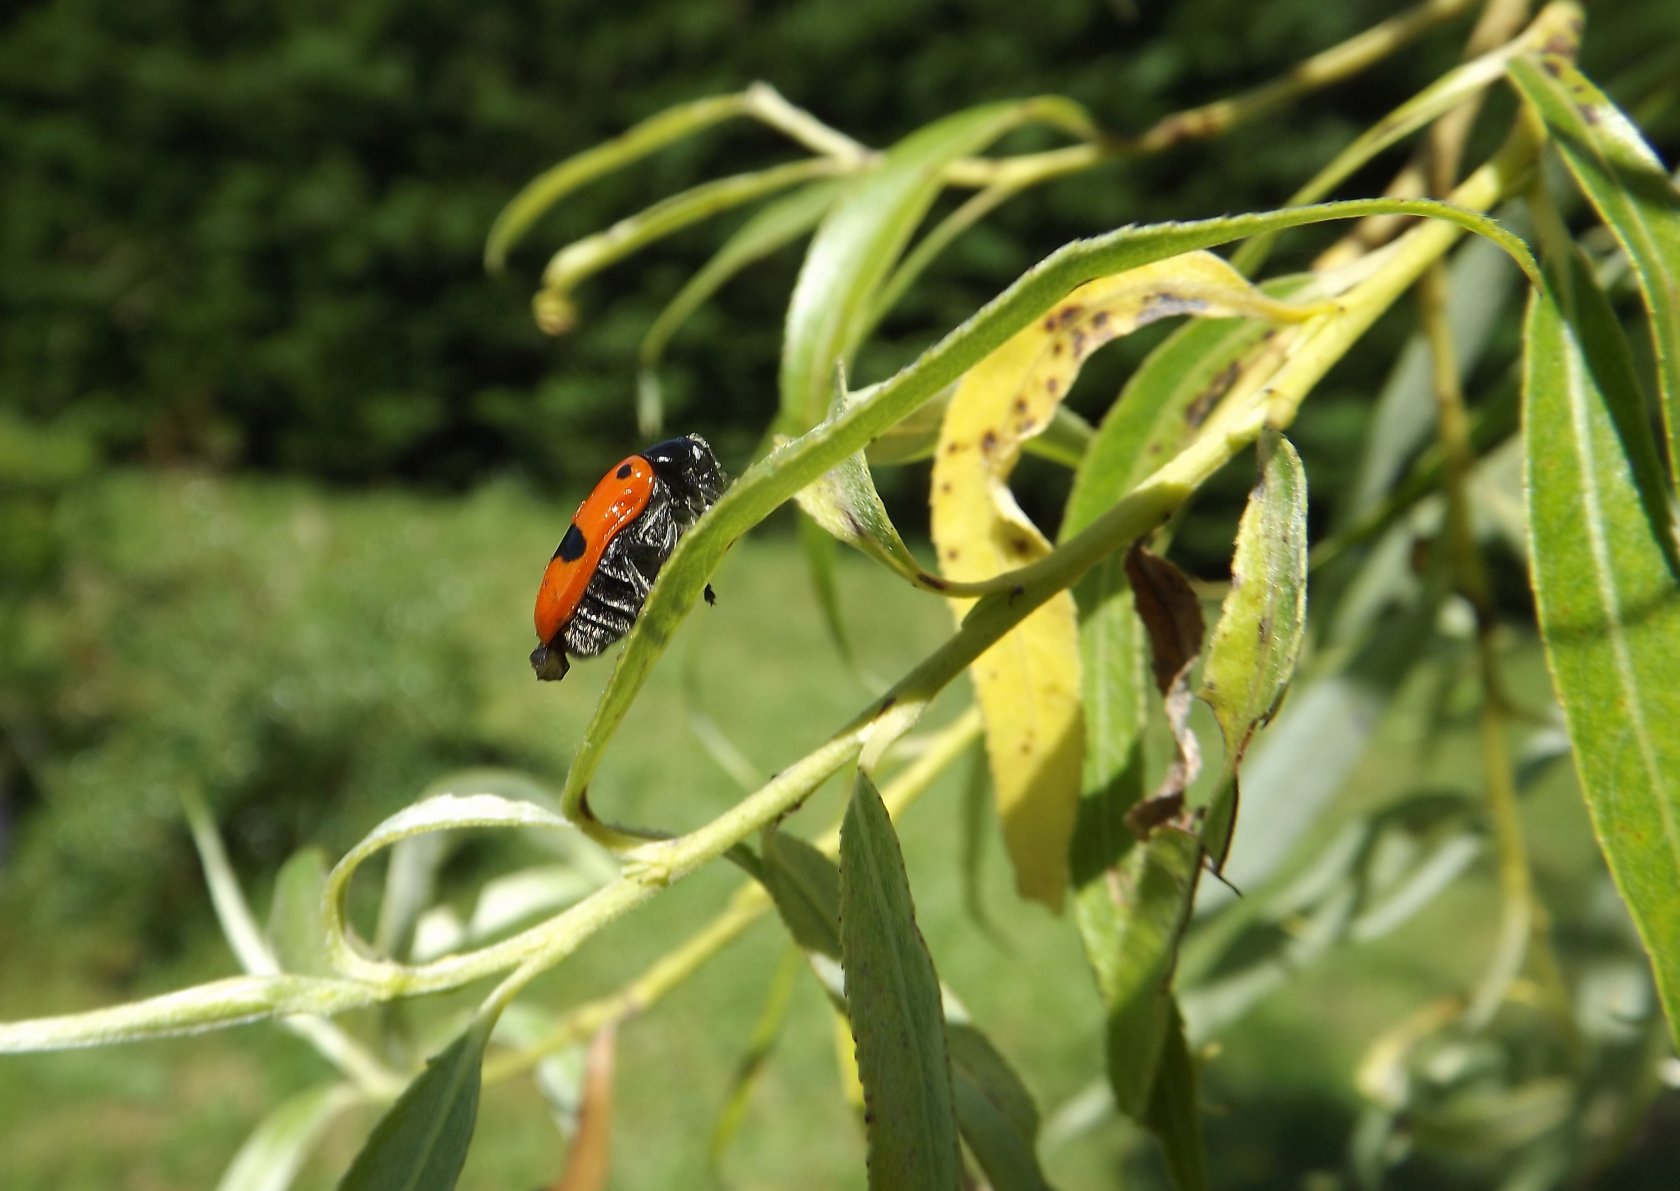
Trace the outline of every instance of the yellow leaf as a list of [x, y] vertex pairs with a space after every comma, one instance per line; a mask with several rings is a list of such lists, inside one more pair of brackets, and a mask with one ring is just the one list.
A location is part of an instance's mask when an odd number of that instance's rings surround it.
[[[1198, 251], [1088, 283], [1071, 292], [1036, 322], [1013, 336], [961, 379], [942, 423], [932, 474], [932, 531], [943, 575], [954, 581], [980, 581], [1030, 563], [1050, 552], [1050, 543], [1018, 507], [1007, 485], [1024, 441], [1046, 427], [1086, 357], [1100, 345], [1157, 319], [1181, 314], [1299, 320], [1317, 311], [1267, 298], [1217, 256]], [[1076, 607], [1071, 594], [1064, 591], [1048, 601], [985, 653], [971, 667], [986, 728], [987, 749], [1005, 841], [1021, 895], [1059, 910], [1067, 882], [1067, 855], [1080, 789], [1083, 743]], [[953, 598], [952, 608], [959, 621], [973, 601]]]

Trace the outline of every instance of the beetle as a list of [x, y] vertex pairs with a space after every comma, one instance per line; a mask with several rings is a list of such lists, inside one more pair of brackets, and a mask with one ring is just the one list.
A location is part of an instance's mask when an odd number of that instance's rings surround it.
[[661, 568], [680, 538], [721, 495], [728, 481], [708, 443], [696, 434], [663, 441], [628, 457], [607, 473], [584, 499], [546, 567], [537, 594], [533, 619], [539, 641], [529, 660], [539, 680], [560, 680], [570, 669], [569, 657], [596, 657], [630, 630]]

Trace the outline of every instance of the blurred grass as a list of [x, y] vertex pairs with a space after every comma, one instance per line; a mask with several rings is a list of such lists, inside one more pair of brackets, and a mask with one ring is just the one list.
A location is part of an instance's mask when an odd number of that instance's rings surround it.
[[[106, 1004], [229, 972], [174, 799], [178, 783], [196, 782], [218, 808], [259, 915], [275, 868], [296, 843], [317, 840], [335, 854], [451, 767], [510, 763], [557, 782], [608, 666], [582, 665], [561, 686], [534, 683], [527, 666], [531, 590], [571, 507], [510, 483], [488, 485], [459, 500], [175, 474], [116, 473], [69, 491], [53, 517], [60, 564], [54, 584], [19, 609], [21, 652], [8, 663], [9, 732], [33, 716], [17, 833], [0, 871], [0, 1017], [10, 1019]], [[725, 808], [739, 793], [684, 726], [682, 681], [693, 666], [705, 708], [765, 773], [804, 753], [867, 697], [829, 649], [791, 535], [767, 532], [740, 542], [716, 579], [718, 606], [698, 609], [648, 688], [591, 792], [603, 814], [677, 830]], [[1430, 998], [1473, 982], [1496, 918], [1492, 885], [1481, 868], [1405, 929], [1373, 946], [1344, 949], [1242, 1022], [1209, 1065], [1204, 1089], [1218, 1185], [1293, 1186], [1311, 1170], [1337, 1169], [1357, 1104], [1352, 1067], [1376, 1034]], [[329, 1074], [301, 1042], [263, 1026], [178, 1041], [72, 1054], [0, 1059], [0, 1187], [137, 1189], [211, 1186], [249, 1128], [286, 1095]], [[1003, 941], [995, 943], [966, 916], [959, 869], [960, 767], [905, 819], [902, 836], [923, 929], [942, 974], [1022, 1073], [1046, 1116], [1100, 1074], [1099, 1015], [1071, 925], [1015, 901], [996, 840], [989, 840], [983, 897]], [[767, 922], [621, 1036], [613, 1186], [704, 1186], [708, 1137], [785, 943]], [[861, 1181], [862, 1140], [839, 1096], [828, 1005], [807, 981], [728, 1163], [735, 1187], [851, 1186]], [[719, 865], [592, 942], [533, 988], [535, 1000], [563, 1006], [617, 985], [711, 914], [738, 878]], [[1475, 786], [1473, 722], [1454, 713], [1450, 691], [1438, 718], [1421, 690], [1389, 724], [1353, 784], [1360, 805], [1419, 786]], [[897, 674], [948, 631], [946, 609], [845, 555], [840, 582], [864, 665]], [[489, 1089], [463, 1187], [531, 1187], [556, 1177], [563, 1149], [528, 1082]], [[1528, 802], [1541, 878], [1556, 887], [1598, 883], [1598, 866], [1567, 768], [1555, 767]], [[1113, 1123], [1046, 1156], [1050, 1177], [1065, 1188], [1111, 1186], [1124, 1173], [1154, 1180], [1147, 1144]], [[335, 1127], [299, 1185], [327, 1186], [353, 1154], [370, 1120], [361, 1114]], [[469, 852], [459, 878], [515, 863], [523, 846], [498, 842]], [[813, 834], [840, 809], [832, 786], [798, 814], [791, 829]], [[1515, 656], [1520, 675], [1539, 675], [1527, 644]]]

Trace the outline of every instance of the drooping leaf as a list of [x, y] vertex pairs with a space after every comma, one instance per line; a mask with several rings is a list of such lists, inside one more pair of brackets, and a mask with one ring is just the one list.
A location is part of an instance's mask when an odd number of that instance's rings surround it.
[[914, 132], [888, 150], [874, 169], [850, 182], [817, 231], [792, 295], [787, 316], [780, 380], [781, 401], [785, 428], [803, 430], [819, 420], [834, 365], [848, 363], [868, 325], [871, 301], [943, 186], [942, 172], [949, 163], [982, 149], [1015, 127], [1042, 120], [1088, 132], [1091, 122], [1075, 104], [1054, 97], [989, 104], [955, 113]]
[[792, 193], [767, 203], [740, 227], [708, 261], [685, 282], [646, 331], [638, 351], [639, 429], [645, 438], [657, 436], [663, 419], [656, 374], [669, 341], [683, 323], [729, 280], [750, 265], [789, 245], [812, 229], [835, 200], [840, 184], [836, 179], [812, 182]]
[[[978, 1030], [953, 1010], [954, 999], [947, 993], [940, 998], [950, 1018], [946, 1027], [959, 1132], [997, 1189], [1043, 1186], [1035, 1155], [1037, 1115], [1027, 1091], [1007, 1063]], [[811, 960], [811, 966], [840, 1010], [847, 1010], [845, 982], [834, 960], [840, 956], [840, 876], [832, 860], [794, 836], [772, 831], [766, 834], [762, 877], [785, 924]], [[841, 1067], [846, 1080], [855, 1079], [857, 1067], [849, 1043]]]
[[1670, 458], [1680, 485], [1680, 191], [1635, 125], [1564, 56], [1545, 54], [1537, 59], [1520, 58], [1511, 63], [1511, 77], [1526, 101], [1544, 121], [1571, 173], [1630, 261], [1649, 315]]
[[1148, 1117], [1149, 1126], [1160, 1140], [1165, 1161], [1176, 1191], [1201, 1191], [1209, 1186], [1196, 1085], [1195, 1065], [1186, 1041], [1182, 1024], [1175, 1009], [1172, 1014], [1164, 1048], [1159, 1078], [1156, 1083]]
[[1099, 976], [1108, 1010], [1105, 1031], [1107, 1065], [1116, 1103], [1127, 1115], [1148, 1124], [1164, 1046], [1177, 1013], [1171, 986], [1181, 937], [1188, 921], [1201, 866], [1201, 849], [1195, 834], [1167, 825], [1152, 832], [1148, 839], [1130, 848], [1109, 877], [1110, 917], [1114, 935], [1104, 949], [1105, 962]]
[[[1023, 443], [1047, 425], [1088, 355], [1104, 343], [1159, 318], [1188, 313], [1211, 318], [1242, 315], [1299, 320], [1311, 311], [1269, 298], [1212, 254], [1194, 253], [1081, 285], [1033, 326], [1023, 329], [962, 379], [946, 413], [932, 475], [932, 529], [944, 576], [957, 581], [987, 580], [1044, 556], [1050, 545], [1016, 505], [1006, 485]], [[1066, 883], [1067, 848], [1076, 815], [1083, 747], [1076, 610], [1072, 594], [1062, 593], [1043, 605], [971, 667], [987, 727], [987, 743], [1004, 834], [1022, 895], [1059, 908]], [[971, 603], [952, 601], [959, 620]]]
[[765, 834], [763, 849], [763, 880], [779, 913], [794, 939], [805, 951], [840, 959], [839, 909], [840, 903], [840, 875], [832, 860], [798, 837], [771, 830]]
[[1680, 657], [1680, 555], [1671, 503], [1625, 342], [1607, 301], [1579, 256], [1571, 255], [1532, 297], [1526, 330], [1524, 388], [1531, 565], [1543, 641], [1575, 754], [1576, 767], [1601, 849], [1648, 952], [1673, 1035], [1680, 1037], [1680, 847], [1680, 684], [1675, 680]]
[[606, 1186], [609, 1173], [617, 1028], [610, 1023], [596, 1034], [587, 1052], [577, 1129], [568, 1152], [564, 1170], [553, 1191], [597, 1191]]
[[746, 115], [752, 110], [751, 91], [708, 97], [677, 105], [648, 118], [616, 138], [593, 147], [550, 168], [520, 190], [497, 217], [488, 236], [484, 256], [487, 270], [499, 273], [510, 248], [561, 198], [591, 181], [630, 164], [662, 148], [726, 120]]
[[1285, 693], [1300, 650], [1305, 621], [1307, 567], [1306, 476], [1293, 446], [1281, 434], [1267, 433], [1259, 440], [1260, 476], [1239, 523], [1230, 586], [1210, 643], [1199, 696], [1211, 706], [1223, 736], [1230, 799], [1213, 805], [1203, 835], [1216, 867], [1223, 865], [1234, 821], [1240, 762], [1256, 729], [1270, 720]]
[[956, 1110], [964, 1139], [994, 1191], [1049, 1191], [1035, 1152], [1039, 1125], [1038, 1110], [1023, 1082], [985, 1035], [969, 1023], [952, 1020], [946, 1028], [954, 1079]]
[[476, 1122], [483, 1058], [492, 1022], [479, 1018], [443, 1052], [437, 1055], [382, 1116], [339, 1185], [340, 1191], [450, 1191], [456, 1184], [467, 1155]]
[[840, 933], [847, 1011], [855, 1041], [858, 1072], [865, 1094], [869, 1181], [871, 1189], [955, 1189], [962, 1182], [951, 1068], [937, 974], [916, 924], [907, 876], [892, 823], [871, 781], [860, 771], [842, 828], [839, 879]]
[[[695, 604], [730, 544], [803, 488], [949, 386], [1011, 336], [1038, 319], [1084, 281], [1271, 230], [1371, 215], [1400, 214], [1440, 218], [1498, 242], [1530, 274], [1538, 270], [1526, 245], [1486, 216], [1450, 204], [1426, 200], [1358, 200], [1195, 222], [1123, 229], [1062, 247], [892, 378], [868, 389], [838, 420], [827, 422], [782, 445], [741, 475], [697, 526], [683, 537], [665, 566], [618, 658], [567, 774], [561, 802], [568, 817], [591, 819], [584, 796], [616, 731], [681, 620]], [[594, 833], [611, 839], [607, 828]]]
[[335, 1082], [315, 1086], [286, 1099], [269, 1113], [245, 1141], [217, 1185], [217, 1191], [285, 1191], [327, 1127], [341, 1112], [358, 1101], [360, 1094], [347, 1084]]

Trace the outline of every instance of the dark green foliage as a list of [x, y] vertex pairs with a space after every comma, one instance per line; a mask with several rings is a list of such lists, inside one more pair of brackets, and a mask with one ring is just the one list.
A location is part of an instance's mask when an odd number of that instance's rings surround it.
[[[509, 462], [543, 475], [583, 468], [623, 445], [633, 384], [627, 360], [645, 326], [722, 230], [703, 230], [584, 288], [584, 324], [568, 339], [547, 342], [530, 323], [525, 300], [544, 252], [686, 184], [784, 154], [764, 133], [728, 133], [672, 151], [572, 198], [497, 282], [480, 271], [481, 238], [501, 203], [533, 172], [672, 102], [765, 78], [823, 118], [877, 146], [965, 103], [1055, 89], [1083, 102], [1109, 126], [1129, 131], [1183, 103], [1259, 78], [1359, 27], [1368, 14], [1308, 3], [1274, 6], [1261, 34], [1224, 0], [1145, 9], [1134, 20], [1084, 1], [957, 8], [898, 0], [779, 6], [420, 3], [287, 7], [182, 0], [72, 0], [31, 6], [0, 33], [0, 310], [0, 403], [13, 415], [68, 424], [110, 458], [244, 463], [340, 478], [393, 475], [454, 484]], [[1131, 220], [1211, 214], [1274, 200], [1408, 83], [1374, 96], [1301, 114], [1287, 153], [1248, 154], [1211, 171], [1186, 154], [1030, 199], [966, 241], [893, 327], [946, 327], [1049, 246]], [[794, 258], [751, 276], [724, 295], [734, 332], [705, 317], [678, 339], [666, 386], [677, 419], [715, 425], [759, 422], [771, 406], [779, 314]], [[899, 70], [858, 69], [890, 57]]]

